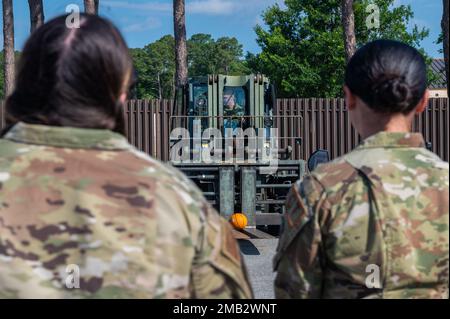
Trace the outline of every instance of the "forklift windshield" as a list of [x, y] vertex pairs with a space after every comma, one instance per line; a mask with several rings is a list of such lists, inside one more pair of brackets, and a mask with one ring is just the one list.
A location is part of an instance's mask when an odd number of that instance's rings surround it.
[[239, 127], [242, 128], [245, 123], [245, 119], [244, 116], [247, 115], [246, 106], [246, 92], [243, 87], [237, 87], [225, 86], [223, 93], [223, 106], [224, 124], [224, 128], [232, 128], [233, 130]]

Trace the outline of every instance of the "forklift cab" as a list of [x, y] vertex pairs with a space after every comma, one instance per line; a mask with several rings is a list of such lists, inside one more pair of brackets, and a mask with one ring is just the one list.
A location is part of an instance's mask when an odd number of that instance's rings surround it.
[[[302, 160], [289, 160], [290, 148], [278, 149], [280, 137], [276, 135], [277, 124], [281, 126], [288, 121], [280, 121], [276, 111], [275, 89], [268, 78], [262, 75], [251, 74], [242, 76], [214, 75], [190, 78], [185, 86], [177, 90], [173, 114], [171, 118], [172, 128], [181, 128], [169, 137], [171, 153], [175, 155], [171, 163], [182, 171], [200, 188], [207, 199], [225, 218], [229, 218], [234, 212], [244, 212], [248, 218], [249, 227], [260, 225], [278, 225], [283, 211], [286, 194], [294, 182], [303, 176], [306, 163]], [[208, 129], [214, 129], [213, 134], [203, 134]], [[230, 139], [230, 128], [233, 134]], [[302, 122], [299, 117], [296, 122]], [[199, 138], [199, 128], [202, 134]]]
[[176, 108], [180, 107], [184, 111], [182, 115], [187, 115], [189, 131], [192, 133], [193, 121], [198, 119], [201, 123], [202, 130], [209, 128], [216, 128], [223, 132], [225, 128], [230, 128], [234, 130], [241, 127], [244, 130], [249, 127], [258, 128], [271, 127], [273, 121], [271, 120], [274, 110], [275, 94], [273, 86], [266, 77], [259, 75], [236, 76], [220, 75], [210, 75], [208, 76], [191, 78], [186, 86], [178, 96]]

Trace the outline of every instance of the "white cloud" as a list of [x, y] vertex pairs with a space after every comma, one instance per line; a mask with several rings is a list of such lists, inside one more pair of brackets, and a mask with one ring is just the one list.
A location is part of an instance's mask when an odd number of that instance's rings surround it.
[[150, 2], [140, 3], [134, 3], [131, 1], [126, 1], [106, 0], [102, 0], [100, 5], [113, 8], [126, 9], [145, 11], [166, 12], [172, 12], [172, 3], [153, 2], [155, 1]]
[[228, 15], [233, 13], [233, 11], [237, 10], [238, 6], [236, 2], [231, 1], [217, 0], [195, 0], [186, 3], [186, 9], [187, 13], [198, 14], [221, 15]]
[[284, 0], [186, 0], [186, 9], [188, 13], [193, 14], [218, 15], [239, 15], [243, 13], [254, 13], [255, 11], [259, 13], [266, 9], [270, 6], [276, 4], [281, 5], [279, 6], [284, 7]]
[[[244, 12], [254, 12], [255, 10], [259, 12], [276, 3], [283, 6], [284, 0], [186, 0], [186, 11], [188, 14], [211, 15], [233, 15], [240, 14]], [[132, 1], [106, 0], [102, 0], [101, 5], [112, 8], [156, 12], [162, 12], [171, 13], [173, 9], [171, 2], [161, 2], [149, 1], [141, 3], [137, 3]]]
[[254, 22], [255, 25], [264, 25], [264, 21], [262, 15], [261, 16], [260, 14], [256, 16]]
[[158, 28], [161, 26], [161, 21], [157, 19], [150, 17], [143, 21], [127, 25], [123, 29], [124, 32], [140, 32]]
[[431, 27], [427, 21], [420, 19], [414, 18], [410, 20], [409, 25], [410, 28], [414, 27], [414, 25], [418, 25], [416, 26], [420, 28], [418, 29], [425, 28], [431, 28]]

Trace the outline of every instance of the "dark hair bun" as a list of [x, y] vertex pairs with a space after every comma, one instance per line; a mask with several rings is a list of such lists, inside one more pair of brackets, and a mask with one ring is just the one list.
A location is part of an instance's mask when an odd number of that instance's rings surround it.
[[359, 97], [372, 109], [377, 112], [384, 113], [402, 113], [406, 114], [414, 110], [424, 95], [427, 85], [426, 65], [423, 57], [416, 49], [406, 44], [397, 41], [387, 40], [376, 40], [365, 45], [356, 52], [351, 59], [346, 69], [345, 78], [345, 83], [352, 93]]
[[379, 106], [379, 110], [382, 112], [404, 112], [408, 110], [408, 106], [412, 103], [411, 102], [412, 93], [409, 86], [403, 78], [395, 77], [397, 78], [393, 78], [381, 81], [373, 88], [374, 96], [374, 103]]

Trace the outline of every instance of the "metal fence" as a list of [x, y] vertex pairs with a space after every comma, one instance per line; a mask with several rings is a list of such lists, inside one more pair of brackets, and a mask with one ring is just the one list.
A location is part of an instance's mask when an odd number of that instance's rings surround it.
[[[279, 142], [284, 148], [287, 143], [293, 147], [293, 159], [306, 159], [313, 152], [318, 149], [328, 149], [333, 159], [348, 152], [360, 143], [361, 139], [350, 123], [349, 117], [343, 99], [278, 99], [277, 115], [298, 115], [296, 122], [291, 118], [282, 121], [278, 125], [281, 136], [298, 136], [302, 138], [300, 144], [293, 139]], [[449, 116], [448, 109], [449, 103], [447, 98], [432, 98], [425, 112], [415, 118], [413, 125], [413, 131], [422, 133], [426, 141], [431, 143], [433, 151], [446, 161], [449, 161], [449, 127]]]
[[130, 100], [125, 111], [125, 126], [128, 138], [131, 144], [135, 145], [138, 149], [143, 151], [155, 158], [165, 161], [169, 160], [169, 134], [170, 130], [169, 123], [170, 118], [172, 101], [168, 100]]
[[[351, 125], [343, 99], [278, 99], [275, 119], [280, 137], [280, 148], [292, 147], [292, 159], [307, 159], [312, 152], [318, 149], [329, 149], [332, 158], [342, 155], [355, 147], [360, 142], [360, 138]], [[167, 161], [169, 157], [169, 137], [171, 108], [172, 102], [168, 100], [130, 100], [125, 110], [126, 128], [127, 136], [131, 143], [141, 150], [163, 161]], [[415, 119], [412, 130], [422, 133], [426, 141], [431, 143], [433, 151], [446, 161], [449, 161], [449, 129], [448, 98], [432, 98], [427, 110]], [[2, 104], [0, 110], [0, 129], [4, 124], [4, 112]]]

